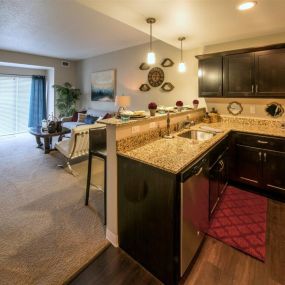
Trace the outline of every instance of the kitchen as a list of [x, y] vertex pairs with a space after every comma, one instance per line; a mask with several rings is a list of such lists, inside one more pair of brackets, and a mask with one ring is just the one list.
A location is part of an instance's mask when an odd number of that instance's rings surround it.
[[[203, 247], [203, 242], [215, 215], [230, 187], [255, 195], [264, 200], [267, 196], [269, 207], [283, 207], [285, 183], [284, 177], [285, 133], [282, 106], [276, 102], [285, 97], [285, 87], [283, 79], [285, 75], [285, 44], [274, 45], [228, 51], [197, 56], [199, 63], [199, 98], [230, 101], [227, 107], [230, 114], [218, 116], [218, 122], [206, 123], [206, 108], [200, 108], [165, 114], [158, 114], [153, 117], [125, 122], [112, 118], [103, 121], [107, 126], [107, 143], [109, 166], [109, 190], [116, 189], [117, 197], [112, 197], [112, 208], [118, 212], [117, 230], [119, 246], [161, 281], [166, 284], [176, 284], [188, 274]], [[242, 106], [239, 102], [239, 98], [245, 99], [267, 98], [272, 103], [268, 109], [268, 118], [242, 116]], [[282, 277], [273, 270], [272, 275], [268, 274], [268, 281], [277, 279], [279, 285], [283, 283]], [[259, 259], [268, 261], [268, 249], [266, 254], [261, 251]], [[276, 252], [270, 259], [276, 259]], [[110, 234], [109, 239], [116, 238]]]

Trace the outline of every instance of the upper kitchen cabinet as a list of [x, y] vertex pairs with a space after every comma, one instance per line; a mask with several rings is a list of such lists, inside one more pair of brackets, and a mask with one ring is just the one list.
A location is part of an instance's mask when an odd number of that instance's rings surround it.
[[255, 91], [257, 97], [285, 97], [285, 48], [280, 49], [276, 49], [257, 52], [255, 54]]
[[252, 97], [267, 98], [285, 98], [285, 44], [281, 44], [271, 46], [255, 48], [250, 48], [241, 50], [221, 52], [217, 53], [197, 56], [199, 63], [199, 97], [223, 97], [234, 98], [243, 97], [248, 98]]
[[199, 96], [202, 97], [218, 97], [222, 96], [222, 59], [221, 55], [216, 57], [212, 57], [199, 60], [199, 69], [198, 73], [199, 81]]
[[254, 53], [240, 53], [242, 54], [225, 55], [223, 61], [224, 66], [223, 79], [223, 95], [227, 97], [244, 97], [253, 96], [255, 91], [254, 78]]

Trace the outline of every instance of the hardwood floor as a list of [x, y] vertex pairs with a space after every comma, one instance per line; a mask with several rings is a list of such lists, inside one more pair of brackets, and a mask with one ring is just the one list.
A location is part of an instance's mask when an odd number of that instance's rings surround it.
[[[207, 237], [200, 254], [196, 262], [184, 283], [186, 285], [272, 285], [285, 285], [285, 203], [269, 200], [267, 218], [267, 225], [266, 262], [263, 263], [227, 245], [212, 238]], [[155, 285], [161, 283], [121, 250], [111, 246], [103, 253], [90, 265], [73, 280], [70, 284], [75, 285], [108, 284], [125, 284], [123, 285], [133, 284], [137, 285], [144, 284], [151, 284]]]

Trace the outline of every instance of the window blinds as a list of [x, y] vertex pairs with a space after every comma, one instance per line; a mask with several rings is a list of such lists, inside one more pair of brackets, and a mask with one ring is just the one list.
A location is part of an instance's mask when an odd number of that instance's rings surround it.
[[0, 135], [7, 135], [21, 133], [27, 131], [29, 110], [29, 103], [31, 88], [31, 77], [24, 76], [20, 76], [0, 75]]

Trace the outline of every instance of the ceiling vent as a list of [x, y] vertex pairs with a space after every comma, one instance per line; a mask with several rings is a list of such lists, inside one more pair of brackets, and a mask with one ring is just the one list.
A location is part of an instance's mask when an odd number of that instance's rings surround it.
[[61, 61], [61, 66], [67, 68], [71, 67], [70, 66], [70, 62], [68, 61]]

